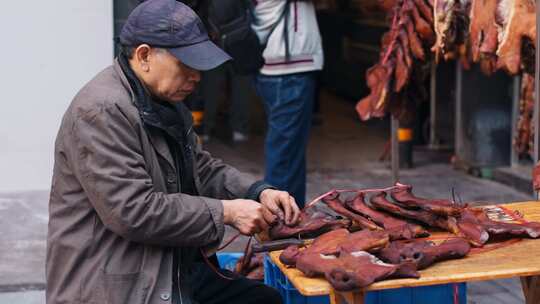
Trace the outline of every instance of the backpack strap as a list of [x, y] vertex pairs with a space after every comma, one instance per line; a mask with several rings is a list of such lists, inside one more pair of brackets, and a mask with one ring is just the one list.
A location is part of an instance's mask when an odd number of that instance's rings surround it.
[[270, 37], [282, 19], [286, 19], [283, 21], [285, 22], [284, 27], [284, 33], [283, 37], [284, 37], [286, 56], [287, 61], [290, 57], [289, 45], [288, 32], [288, 14], [290, 10], [290, 6], [291, 0], [285, 0], [285, 7], [281, 14], [274, 24], [272, 26], [267, 37], [266, 42], [262, 43], [263, 49], [266, 49], [267, 44]]

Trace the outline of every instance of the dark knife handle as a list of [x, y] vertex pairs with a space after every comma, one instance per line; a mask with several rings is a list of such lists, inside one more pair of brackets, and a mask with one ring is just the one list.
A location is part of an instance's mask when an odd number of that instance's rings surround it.
[[304, 241], [297, 239], [284, 239], [282, 240], [277, 240], [265, 242], [261, 244], [252, 244], [252, 248], [253, 252], [257, 253], [258, 252], [267, 252], [279, 250], [282, 250], [286, 248], [291, 245], [297, 245], [302, 246], [304, 245]]

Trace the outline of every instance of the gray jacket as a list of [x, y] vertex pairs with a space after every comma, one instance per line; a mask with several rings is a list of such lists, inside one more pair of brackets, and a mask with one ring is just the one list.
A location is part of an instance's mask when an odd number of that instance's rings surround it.
[[195, 148], [191, 149], [196, 190], [202, 196], [191, 196], [176, 192], [179, 182], [172, 156], [162, 133], [145, 127], [138, 110], [134, 104], [134, 95], [119, 65], [115, 64], [100, 73], [79, 92], [65, 114], [56, 140], [54, 173], [50, 197], [46, 268], [47, 284], [46, 297], [49, 304], [72, 303], [117, 304], [170, 303], [173, 269], [173, 247], [180, 247], [185, 251], [204, 249], [211, 251], [218, 246], [224, 236], [223, 207], [219, 199], [231, 199], [245, 197], [253, 188], [255, 181], [202, 150], [192, 132], [188, 139]]

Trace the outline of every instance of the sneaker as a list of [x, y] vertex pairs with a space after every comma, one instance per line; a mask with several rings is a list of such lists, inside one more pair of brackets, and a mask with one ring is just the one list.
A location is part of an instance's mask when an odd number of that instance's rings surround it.
[[249, 138], [247, 134], [241, 132], [235, 131], [233, 133], [233, 142], [244, 142], [248, 141]]

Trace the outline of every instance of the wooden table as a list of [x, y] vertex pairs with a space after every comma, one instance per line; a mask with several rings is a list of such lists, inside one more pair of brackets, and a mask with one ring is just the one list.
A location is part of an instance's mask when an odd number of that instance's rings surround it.
[[[526, 299], [526, 304], [540, 304], [540, 240], [526, 239], [486, 252], [473, 253], [462, 259], [452, 260], [438, 263], [424, 270], [420, 271], [421, 279], [396, 279], [377, 282], [362, 290], [344, 293], [335, 291], [324, 278], [307, 278], [298, 269], [285, 267], [279, 260], [280, 251], [271, 252], [270, 257], [300, 293], [305, 296], [312, 296], [329, 295], [332, 303], [364, 303], [365, 292], [376, 290], [444, 284], [498, 279], [516, 277], [520, 277], [524, 294]], [[502, 205], [509, 209], [519, 211], [526, 220], [540, 222], [540, 202], [532, 201]], [[448, 234], [436, 233], [432, 237], [438, 239]]]

